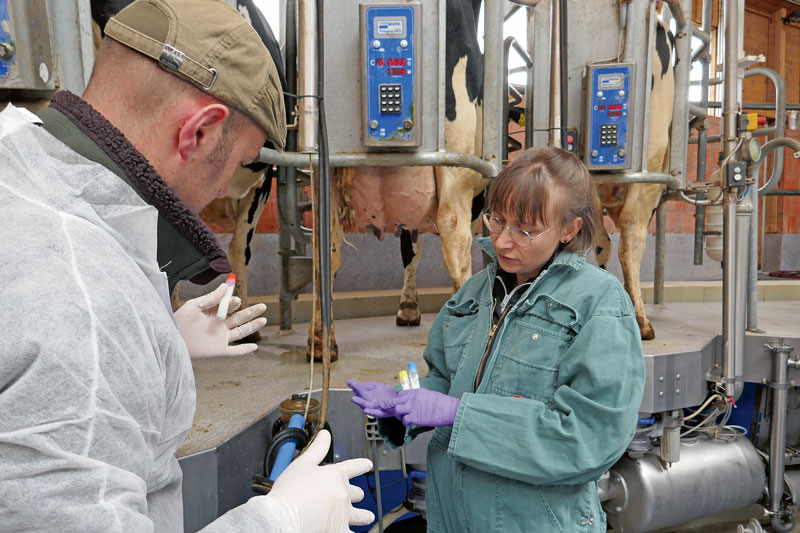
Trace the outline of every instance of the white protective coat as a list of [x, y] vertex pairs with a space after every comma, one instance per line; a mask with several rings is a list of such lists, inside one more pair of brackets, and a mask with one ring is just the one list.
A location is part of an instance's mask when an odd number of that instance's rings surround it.
[[[55, 530], [64, 532], [183, 531], [181, 472], [174, 453], [191, 427], [195, 408], [195, 386], [189, 354], [172, 318], [166, 280], [156, 261], [156, 212], [114, 173], [72, 151], [35, 124], [39, 120], [28, 112], [9, 105], [0, 115], [0, 208], [4, 246], [0, 250], [0, 273], [4, 285], [0, 308], [0, 525], [4, 531]], [[279, 531], [267, 508], [249, 504], [232, 511], [207, 528], [214, 531], [255, 530]]]

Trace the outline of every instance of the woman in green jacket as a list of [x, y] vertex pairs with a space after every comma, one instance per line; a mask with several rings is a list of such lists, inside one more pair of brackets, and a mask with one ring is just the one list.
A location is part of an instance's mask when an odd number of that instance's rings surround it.
[[353, 400], [369, 415], [379, 417], [382, 435], [390, 446], [402, 446], [423, 431], [435, 428], [428, 450], [427, 503], [428, 532], [605, 532], [606, 521], [597, 496], [597, 479], [621, 457], [633, 435], [644, 384], [644, 365], [639, 331], [630, 299], [615, 276], [586, 263], [584, 255], [593, 243], [597, 204], [589, 172], [575, 156], [557, 148], [531, 148], [522, 153], [492, 182], [484, 222], [491, 235], [478, 241], [494, 261], [484, 270], [472, 276], [443, 307], [432, 326], [424, 356], [430, 370], [418, 389], [399, 391], [378, 382], [348, 382], [355, 393]]

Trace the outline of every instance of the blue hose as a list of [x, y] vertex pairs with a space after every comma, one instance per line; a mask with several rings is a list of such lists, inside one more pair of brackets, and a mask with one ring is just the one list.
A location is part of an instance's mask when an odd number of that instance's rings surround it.
[[[270, 482], [274, 482], [278, 477], [289, 465], [293, 457], [297, 444], [297, 439], [291, 438], [280, 446], [269, 477]], [[294, 414], [290, 419], [288, 426], [289, 428], [302, 429], [305, 425], [305, 418], [299, 414]]]

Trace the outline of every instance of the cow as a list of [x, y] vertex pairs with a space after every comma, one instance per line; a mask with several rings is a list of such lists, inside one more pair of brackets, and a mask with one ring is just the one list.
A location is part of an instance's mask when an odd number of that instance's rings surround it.
[[[652, 340], [655, 336], [654, 330], [645, 313], [639, 278], [641, 261], [645, 250], [648, 225], [666, 186], [658, 184], [633, 183], [624, 185], [618, 184], [603, 184], [598, 187], [599, 196], [606, 213], [620, 230], [619, 258], [622, 268], [625, 288], [633, 302], [642, 340]], [[663, 23], [657, 23], [656, 27], [655, 52], [652, 63], [650, 116], [647, 167], [650, 172], [669, 172], [669, 140], [674, 98], [673, 51], [673, 36]], [[598, 227], [595, 252], [598, 266], [605, 268], [611, 256], [611, 242], [606, 231], [601, 212]]]
[[[473, 199], [486, 187], [488, 180], [473, 170], [454, 167], [366, 167], [334, 169], [333, 175], [331, 219], [331, 267], [333, 275], [340, 262], [341, 245], [345, 231], [370, 231], [381, 240], [387, 232], [400, 236], [404, 273], [404, 284], [396, 319], [397, 325], [419, 325], [420, 315], [417, 305], [416, 270], [421, 252], [419, 234], [433, 227], [441, 237], [443, 260], [452, 281], [453, 290], [457, 291], [472, 274], [471, 262]], [[477, 39], [477, 24], [481, 0], [447, 0], [446, 21], [445, 114], [445, 147], [448, 152], [479, 154], [482, 146], [481, 130], [482, 122], [483, 58]], [[307, 358], [321, 359], [322, 345], [320, 306], [316, 305], [309, 331]], [[332, 325], [329, 346], [332, 360], [338, 359], [338, 350]], [[314, 265], [318, 272], [318, 258], [315, 251]]]

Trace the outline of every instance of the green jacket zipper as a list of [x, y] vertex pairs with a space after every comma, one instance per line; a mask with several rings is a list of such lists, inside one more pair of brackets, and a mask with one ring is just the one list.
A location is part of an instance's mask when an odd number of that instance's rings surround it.
[[[502, 324], [504, 319], [513, 306], [507, 306], [498, 320], [496, 324], [493, 324], [489, 334], [487, 345], [481, 359], [476, 376], [474, 386], [474, 391], [476, 392], [481, 381], [484, 370], [495, 339], [495, 334], [497, 330]], [[496, 304], [494, 302], [492, 306], [491, 316], [494, 316], [494, 308]]]

